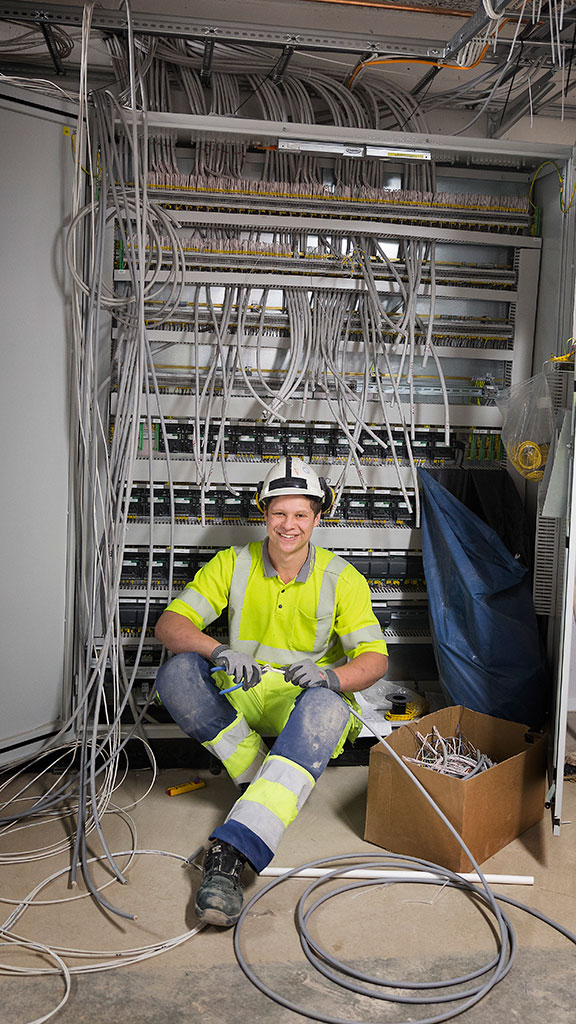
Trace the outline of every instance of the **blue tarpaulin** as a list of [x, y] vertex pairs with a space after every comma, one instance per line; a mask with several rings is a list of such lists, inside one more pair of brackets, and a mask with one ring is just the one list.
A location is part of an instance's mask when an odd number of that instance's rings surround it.
[[485, 714], [527, 724], [534, 728], [540, 728], [544, 718], [547, 674], [533, 601], [528, 570], [512, 556], [494, 530], [443, 487], [427, 471], [419, 470], [422, 489], [422, 548], [434, 649], [441, 683], [449, 700]]

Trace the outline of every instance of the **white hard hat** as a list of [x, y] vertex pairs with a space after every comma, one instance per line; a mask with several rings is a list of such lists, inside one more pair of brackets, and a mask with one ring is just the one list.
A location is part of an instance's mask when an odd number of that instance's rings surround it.
[[328, 511], [333, 504], [334, 492], [325, 479], [318, 476], [312, 468], [298, 457], [288, 456], [279, 460], [270, 470], [262, 483], [258, 485], [256, 500], [258, 507], [275, 497], [287, 495], [303, 496], [313, 498], [322, 503], [322, 511]]

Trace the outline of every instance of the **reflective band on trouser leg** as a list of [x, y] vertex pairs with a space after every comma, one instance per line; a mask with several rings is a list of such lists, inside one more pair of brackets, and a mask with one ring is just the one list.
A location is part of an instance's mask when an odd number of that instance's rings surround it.
[[257, 871], [261, 871], [271, 860], [288, 825], [293, 821], [308, 797], [315, 783], [313, 777], [306, 769], [283, 757], [269, 755], [245, 795], [236, 802], [223, 825], [216, 829], [213, 836], [228, 842], [244, 854]]
[[243, 784], [252, 782], [258, 773], [268, 753], [268, 749], [259, 736], [260, 742], [259, 747], [256, 755], [250, 766], [240, 774], [232, 777], [235, 784], [239, 787]]
[[216, 756], [223, 764], [231, 778], [239, 785], [245, 781], [249, 781], [255, 776], [265, 757], [266, 750], [258, 733], [250, 729], [244, 718], [238, 715], [233, 723], [225, 728], [213, 739], [201, 744], [208, 750]]

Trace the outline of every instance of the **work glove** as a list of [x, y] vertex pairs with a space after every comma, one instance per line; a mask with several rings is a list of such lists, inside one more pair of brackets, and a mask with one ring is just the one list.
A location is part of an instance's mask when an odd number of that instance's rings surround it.
[[259, 683], [261, 679], [261, 666], [249, 655], [236, 652], [222, 644], [215, 648], [211, 655], [212, 662], [223, 670], [234, 679], [235, 684], [241, 684], [243, 690], [247, 690]]
[[322, 687], [330, 689], [334, 691], [340, 691], [340, 682], [335, 670], [328, 668], [322, 668], [315, 663], [311, 658], [305, 658], [284, 669], [284, 676], [286, 680], [304, 689], [312, 687]]

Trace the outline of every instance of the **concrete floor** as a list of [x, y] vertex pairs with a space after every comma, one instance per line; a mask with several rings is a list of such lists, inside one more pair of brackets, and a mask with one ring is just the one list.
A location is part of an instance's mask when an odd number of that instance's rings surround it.
[[[248, 981], [235, 961], [232, 932], [206, 928], [174, 949], [143, 962], [93, 974], [74, 974], [70, 999], [54, 1019], [63, 1024], [167, 1024], [232, 1022], [294, 1024], [310, 1019], [271, 1002]], [[392, 886], [358, 890], [331, 901], [316, 916], [312, 930], [329, 949], [364, 969], [401, 981], [453, 977], [487, 960], [494, 950], [490, 928], [483, 916], [462, 893], [419, 886]], [[29, 908], [13, 930], [18, 934], [52, 946], [102, 951], [101, 961], [114, 959], [105, 951], [142, 947], [180, 935], [194, 927], [193, 896], [200, 873], [171, 857], [149, 852], [136, 858], [125, 887], [114, 883], [105, 892], [112, 902], [138, 915], [136, 923], [103, 914], [89, 899]], [[397, 1007], [337, 989], [313, 971], [301, 952], [293, 924], [295, 902], [307, 883], [292, 879], [268, 894], [247, 919], [243, 944], [246, 956], [271, 986], [312, 1011], [356, 1021], [420, 1021], [440, 1012], [426, 1007]], [[504, 1022], [574, 1024], [576, 948], [562, 936], [519, 911], [510, 910], [520, 949], [510, 974], [483, 1001], [459, 1018], [469, 1024], [500, 1024]], [[534, 887], [494, 886], [495, 890], [536, 907], [576, 933], [576, 782], [566, 782], [562, 835], [553, 838], [548, 816], [484, 864], [484, 871], [535, 875]], [[286, 833], [274, 863], [286, 867], [341, 853], [364, 852], [368, 858], [379, 849], [363, 842], [367, 767], [332, 767], [327, 770], [295, 823]], [[235, 790], [229, 780], [202, 772], [206, 788], [176, 797], [167, 797], [166, 787], [186, 780], [181, 770], [163, 770], [149, 796], [129, 812], [137, 823], [137, 849], [190, 856], [233, 803]], [[65, 825], [55, 822], [1, 838], [2, 899], [23, 898], [36, 884], [68, 863], [65, 853], [25, 863], [5, 862], [19, 851], [47, 846], [64, 835]], [[64, 988], [59, 977], [1, 977], [2, 1024], [20, 1024], [40, 1019], [59, 1003]], [[150, 772], [131, 771], [113, 800], [126, 808], [149, 788]], [[110, 850], [123, 852], [131, 847], [130, 829], [121, 815], [108, 814], [104, 822]], [[3, 949], [0, 960], [40, 966], [38, 955]], [[63, 878], [39, 894], [46, 901], [71, 896]], [[249, 877], [246, 894], [252, 895], [265, 880]], [[109, 876], [97, 865], [93, 874], [99, 885]], [[572, 728], [567, 749], [576, 750], [576, 737]], [[100, 853], [99, 842], [92, 836], [93, 853]]]

